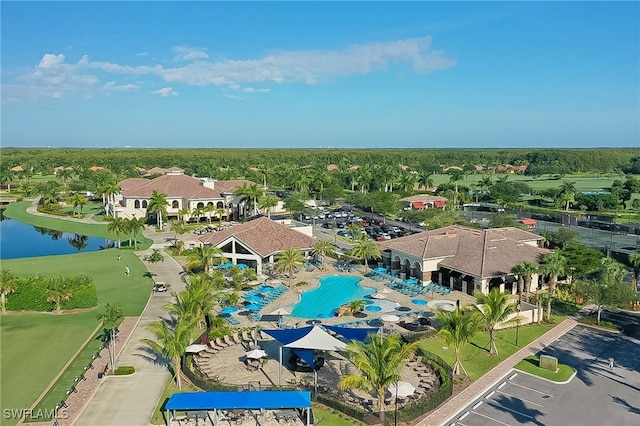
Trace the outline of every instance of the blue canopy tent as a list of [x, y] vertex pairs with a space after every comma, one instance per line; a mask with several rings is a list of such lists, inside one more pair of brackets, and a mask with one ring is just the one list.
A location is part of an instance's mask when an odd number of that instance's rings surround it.
[[379, 328], [375, 327], [365, 328], [354, 328], [337, 326], [325, 325], [324, 327], [329, 330], [351, 341], [355, 340], [360, 341], [364, 341], [370, 332], [375, 334], [379, 332]]
[[[204, 416], [207, 416], [206, 411], [214, 410], [214, 418], [211, 423], [218, 425], [218, 410], [230, 410], [243, 409], [248, 410], [259, 409], [264, 423], [264, 410], [297, 409], [304, 409], [306, 413], [306, 425], [310, 425], [311, 413], [311, 393], [307, 391], [246, 391], [244, 392], [186, 392], [173, 394], [165, 406], [169, 426], [175, 416], [175, 411], [205, 411]], [[169, 416], [169, 412], [173, 412], [173, 416]]]
[[[346, 348], [346, 344], [332, 336], [327, 332], [318, 326], [310, 326], [308, 327], [280, 330], [281, 329], [272, 330], [261, 330], [265, 333], [273, 337], [281, 343], [280, 350], [279, 386], [282, 387], [282, 368], [283, 364], [282, 360], [283, 350], [283, 346], [295, 350], [316, 350], [341, 351]], [[299, 355], [303, 359], [313, 368], [315, 365], [311, 357], [311, 365], [305, 358], [309, 357], [308, 353], [302, 352], [304, 356]], [[314, 367], [314, 381], [317, 386], [317, 371]]]

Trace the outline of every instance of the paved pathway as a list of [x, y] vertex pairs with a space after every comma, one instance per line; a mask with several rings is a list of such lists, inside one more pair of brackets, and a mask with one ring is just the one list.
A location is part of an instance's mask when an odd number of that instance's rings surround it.
[[512, 369], [519, 361], [528, 356], [538, 352], [577, 325], [576, 321], [572, 319], [565, 319], [564, 321], [542, 336], [537, 339], [508, 358], [478, 380], [474, 382], [454, 397], [448, 400], [437, 409], [417, 422], [415, 426], [431, 426], [442, 425], [453, 416], [481, 394], [487, 388], [491, 386]]
[[[97, 426], [149, 426], [151, 416], [169, 377], [169, 373], [165, 365], [155, 365], [152, 359], [149, 359], [140, 342], [144, 338], [153, 338], [152, 334], [145, 329], [148, 325], [167, 315], [162, 306], [172, 301], [171, 293], [153, 293], [140, 319], [139, 323], [118, 359], [118, 365], [133, 365], [137, 371], [134, 375], [126, 377], [109, 377], [103, 381], [74, 424], [80, 426], [88, 425]], [[171, 291], [180, 292], [184, 287], [179, 275], [183, 268], [170, 256], [165, 256], [165, 261], [154, 265], [146, 264], [149, 271], [156, 274], [155, 280], [171, 283]], [[174, 235], [168, 232], [159, 233], [153, 228], [148, 228], [143, 234], [154, 241], [152, 248], [163, 248]], [[141, 257], [149, 251], [136, 253]]]

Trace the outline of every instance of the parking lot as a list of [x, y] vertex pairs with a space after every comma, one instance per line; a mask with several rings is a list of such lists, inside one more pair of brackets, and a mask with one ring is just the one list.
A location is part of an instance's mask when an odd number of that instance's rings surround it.
[[[640, 342], [634, 337], [597, 330], [587, 326], [577, 326], [545, 349], [543, 353], [558, 357], [559, 362], [573, 366], [578, 372], [568, 384], [558, 384], [513, 370], [498, 381], [462, 410], [443, 424], [452, 426], [527, 425], [583, 425], [587, 426], [620, 425], [640, 425]], [[614, 368], [609, 368], [608, 358], [614, 358]]]

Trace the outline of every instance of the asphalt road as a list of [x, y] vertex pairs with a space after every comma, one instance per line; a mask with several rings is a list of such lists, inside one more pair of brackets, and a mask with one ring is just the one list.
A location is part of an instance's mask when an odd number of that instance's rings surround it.
[[[577, 326], [545, 349], [543, 353], [557, 357], [561, 363], [573, 366], [578, 372], [568, 384], [557, 384], [513, 370], [452, 418], [443, 424], [464, 426], [517, 425], [547, 425], [616, 426], [640, 424], [640, 341], [635, 337], [603, 331], [584, 326]], [[615, 358], [613, 370], [609, 368], [608, 358]], [[637, 315], [629, 314], [631, 323], [639, 320]]]

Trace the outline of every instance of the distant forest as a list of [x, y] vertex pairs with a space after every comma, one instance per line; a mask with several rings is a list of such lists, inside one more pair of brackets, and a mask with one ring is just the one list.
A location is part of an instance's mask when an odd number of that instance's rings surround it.
[[335, 165], [335, 169], [344, 171], [353, 166], [366, 167], [386, 165], [401, 166], [424, 173], [441, 173], [449, 167], [461, 168], [465, 173], [476, 173], [476, 166], [483, 166], [490, 171], [502, 165], [520, 166], [527, 165], [524, 175], [537, 176], [545, 174], [563, 175], [585, 173], [610, 174], [640, 174], [640, 148], [566, 149], [347, 149], [223, 149], [216, 148], [198, 149], [187, 148], [183, 149], [73, 149], [61, 148], [57, 149], [3, 148], [0, 152], [0, 168], [4, 170], [17, 166], [38, 174], [51, 174], [56, 166], [72, 167], [76, 170], [85, 170], [93, 166], [103, 167], [119, 175], [136, 176], [139, 168], [168, 167], [177, 166], [183, 168], [187, 174], [203, 177], [226, 178], [245, 175], [248, 170], [276, 170], [282, 167], [302, 167], [325, 171], [328, 165]]

